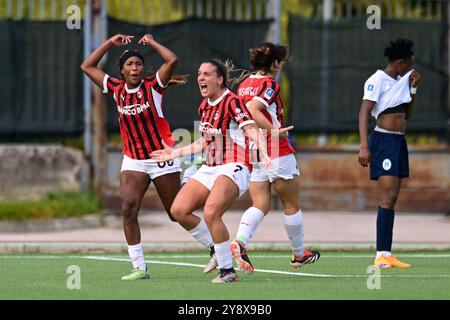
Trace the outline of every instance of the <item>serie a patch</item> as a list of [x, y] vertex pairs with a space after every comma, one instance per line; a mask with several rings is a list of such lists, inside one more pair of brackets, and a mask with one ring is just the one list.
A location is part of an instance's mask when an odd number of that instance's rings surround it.
[[269, 100], [271, 99], [274, 93], [274, 90], [271, 88], [269, 88], [265, 91], [264, 96], [265, 98]]

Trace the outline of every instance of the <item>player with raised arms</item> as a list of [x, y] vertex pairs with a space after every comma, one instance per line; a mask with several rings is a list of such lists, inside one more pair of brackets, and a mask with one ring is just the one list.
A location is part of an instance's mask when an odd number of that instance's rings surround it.
[[[146, 265], [141, 240], [141, 235], [138, 219], [138, 215], [143, 197], [152, 181], [172, 222], [176, 221], [170, 213], [170, 209], [177, 193], [180, 189], [180, 164], [178, 160], [158, 161], [151, 159], [151, 152], [162, 149], [165, 144], [173, 146], [175, 142], [168, 122], [164, 116], [163, 107], [163, 96], [168, 85], [184, 83], [185, 79], [172, 75], [178, 63], [178, 57], [170, 50], [154, 40], [153, 36], [149, 34], [145, 35], [140, 39], [139, 44], [152, 47], [161, 57], [164, 61], [156, 73], [148, 77], [144, 77], [144, 58], [138, 50], [124, 50], [119, 60], [120, 80], [107, 74], [97, 67], [98, 63], [110, 48], [116, 46], [125, 46], [131, 43], [134, 36], [118, 34], [107, 40], [86, 59], [81, 66], [84, 73], [98, 86], [106, 93], [114, 97], [119, 116], [120, 131], [123, 143], [123, 159], [120, 176], [120, 184], [121, 204], [123, 216], [123, 226], [129, 254], [133, 267], [132, 273], [121, 278], [127, 280], [149, 279], [150, 275]], [[210, 234], [203, 234], [199, 241], [212, 248], [213, 244]], [[211, 265], [211, 270], [215, 269], [215, 265]]]

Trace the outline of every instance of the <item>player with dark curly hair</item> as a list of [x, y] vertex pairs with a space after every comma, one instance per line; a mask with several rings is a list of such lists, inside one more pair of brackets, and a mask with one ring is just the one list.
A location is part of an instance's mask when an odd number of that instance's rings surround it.
[[[421, 78], [420, 74], [412, 68], [415, 60], [412, 41], [405, 39], [395, 39], [385, 48], [384, 55], [389, 62], [385, 69], [376, 71], [365, 83], [363, 100], [359, 115], [359, 129], [360, 141], [359, 162], [364, 168], [370, 164], [370, 179], [378, 181], [380, 199], [376, 224], [377, 236], [376, 240], [377, 252], [374, 265], [381, 268], [389, 268], [394, 267], [407, 268], [412, 265], [399, 261], [391, 252], [395, 210], [395, 206], [403, 179], [409, 177], [409, 168], [407, 144], [404, 133], [407, 120], [411, 113], [415, 100], [418, 84]], [[368, 123], [369, 113], [377, 120], [377, 125], [368, 140]]]

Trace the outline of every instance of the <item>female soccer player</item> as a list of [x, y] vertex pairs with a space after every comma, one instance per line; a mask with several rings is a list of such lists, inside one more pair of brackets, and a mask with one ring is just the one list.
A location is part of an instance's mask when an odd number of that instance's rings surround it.
[[[394, 267], [407, 268], [411, 265], [401, 262], [391, 254], [395, 207], [403, 178], [409, 177], [409, 169], [407, 145], [404, 134], [406, 122], [412, 110], [417, 90], [417, 86], [421, 78], [420, 73], [411, 69], [414, 63], [413, 42], [406, 39], [398, 39], [392, 42], [385, 48], [384, 55], [390, 61], [385, 69], [376, 71], [366, 82], [364, 88], [364, 95], [359, 114], [359, 128], [360, 142], [359, 163], [366, 168], [370, 162], [370, 179], [378, 181], [380, 200], [376, 224], [377, 236], [377, 252], [374, 265], [381, 268], [387, 268]], [[369, 112], [377, 120], [377, 124], [368, 141], [368, 124]]]
[[201, 64], [198, 71], [198, 82], [201, 94], [204, 99], [200, 105], [198, 110], [201, 120], [199, 130], [202, 138], [183, 148], [173, 149], [166, 145], [165, 151], [157, 151], [152, 153], [152, 157], [160, 161], [165, 161], [182, 156], [204, 152], [204, 164], [191, 178], [180, 191], [172, 205], [171, 214], [187, 229], [199, 224], [200, 218], [191, 213], [203, 206], [206, 224], [212, 236], [220, 273], [212, 282], [217, 283], [233, 282], [237, 281], [237, 276], [233, 266], [228, 230], [222, 220], [223, 215], [236, 199], [246, 192], [252, 167], [249, 156], [249, 144], [243, 132], [250, 136], [251, 141], [257, 145], [260, 149], [262, 157], [266, 164], [270, 163], [265, 148], [262, 135], [259, 135], [259, 129], [255, 124], [245, 106], [238, 97], [227, 88], [228, 80], [228, 68], [218, 60], [208, 60]]
[[283, 103], [281, 97], [279, 84], [274, 80], [287, 56], [287, 47], [265, 42], [250, 50], [250, 60], [252, 67], [257, 70], [248, 76], [239, 86], [238, 91], [239, 96], [247, 106], [258, 127], [268, 130], [268, 151], [273, 163], [270, 169], [264, 168], [261, 164], [256, 165], [251, 175], [249, 190], [252, 201], [252, 205], [242, 216], [236, 238], [231, 244], [233, 256], [240, 268], [248, 272], [253, 272], [253, 267], [248, 257], [246, 247], [260, 223], [267, 214], [270, 208], [272, 186], [282, 202], [283, 207], [285, 228], [291, 244], [293, 255], [290, 262], [292, 266], [297, 268], [303, 265], [317, 261], [321, 254], [316, 251], [310, 251], [304, 248], [304, 232], [303, 215], [300, 208], [299, 189], [299, 172], [294, 150], [290, 144], [287, 136], [281, 128], [283, 124]]
[[[129, 254], [134, 268], [130, 274], [121, 278], [125, 280], [149, 279], [150, 275], [146, 266], [141, 241], [141, 237], [138, 219], [138, 215], [143, 197], [152, 181], [155, 185], [156, 189], [171, 220], [176, 221], [170, 213], [170, 209], [177, 193], [180, 188], [180, 165], [178, 160], [170, 161], [156, 161], [151, 159], [152, 152], [163, 148], [163, 143], [170, 145], [174, 144], [171, 131], [168, 123], [164, 116], [162, 105], [162, 97], [177, 65], [177, 56], [171, 51], [154, 40], [152, 36], [148, 34], [140, 39], [139, 44], [151, 46], [161, 57], [164, 61], [155, 75], [144, 77], [144, 57], [136, 50], [125, 50], [119, 60], [120, 80], [105, 74], [97, 65], [106, 52], [113, 46], [124, 46], [132, 42], [133, 36], [119, 34], [109, 39], [93, 52], [81, 65], [83, 72], [106, 93], [113, 95], [119, 115], [120, 131], [124, 147], [123, 152], [124, 156], [121, 169], [120, 180], [120, 190], [122, 202], [123, 224]], [[210, 235], [204, 235], [203, 241], [208, 243], [212, 247], [212, 240]]]

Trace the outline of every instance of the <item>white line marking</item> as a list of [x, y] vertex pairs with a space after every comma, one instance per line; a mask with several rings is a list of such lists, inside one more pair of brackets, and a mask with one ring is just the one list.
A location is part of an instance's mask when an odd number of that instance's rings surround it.
[[[129, 258], [118, 258], [107, 256], [60, 256], [40, 255], [38, 256], [0, 256], [0, 258], [7, 259], [29, 259], [84, 259], [102, 261], [130, 262]], [[255, 269], [255, 272], [278, 274], [300, 276], [330, 278], [367, 278], [369, 275], [340, 275], [320, 274], [316, 274], [296, 272], [290, 272], [275, 270], [259, 269]], [[381, 275], [382, 278], [450, 278], [450, 274], [446, 275]], [[155, 264], [181, 266], [204, 268], [206, 265], [188, 263], [170, 262], [166, 261], [146, 260], [146, 263]]]

